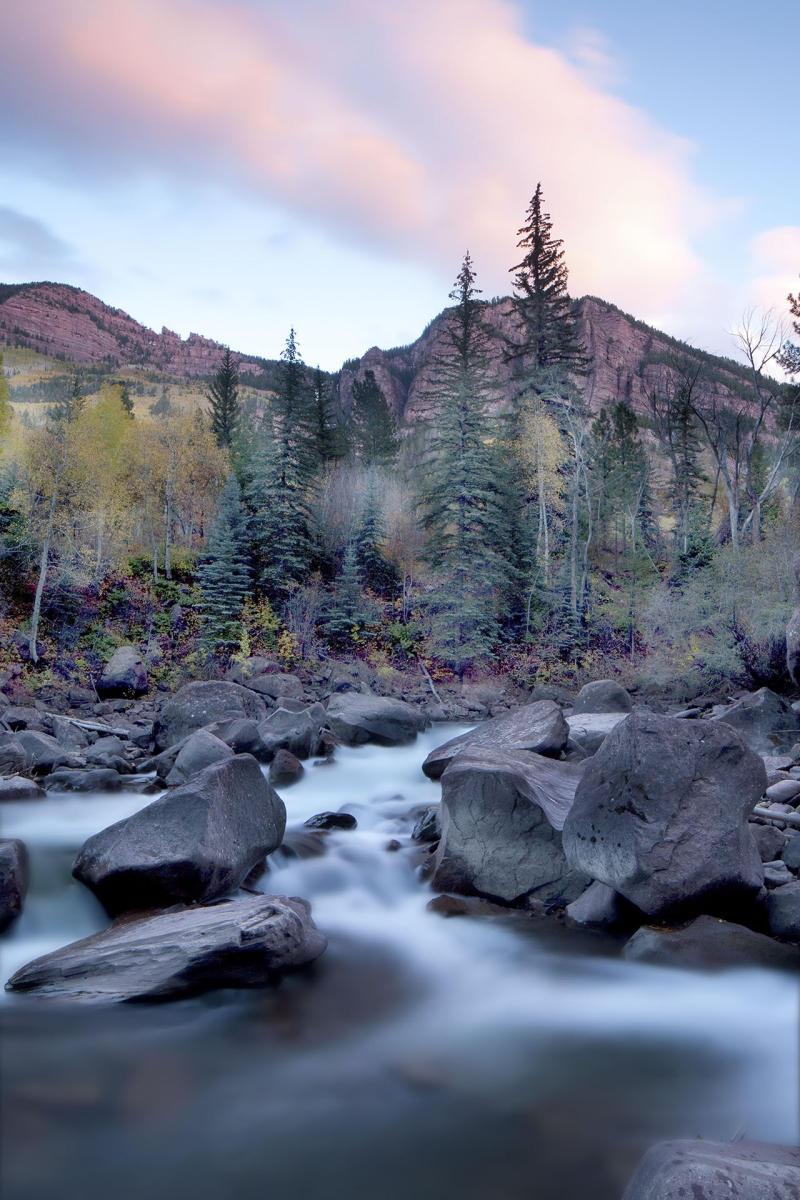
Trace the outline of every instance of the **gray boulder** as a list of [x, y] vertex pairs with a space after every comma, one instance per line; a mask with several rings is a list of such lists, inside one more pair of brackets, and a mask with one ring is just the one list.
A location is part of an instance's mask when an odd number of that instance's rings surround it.
[[96, 685], [98, 694], [103, 698], [120, 697], [130, 698], [147, 692], [149, 685], [147, 671], [138, 648], [131, 646], [122, 646], [115, 651], [110, 661], [106, 664]]
[[562, 905], [578, 897], [588, 884], [587, 876], [570, 868], [563, 853], [560, 830], [580, 779], [581, 766], [555, 761], [527, 751], [509, 752], [478, 748], [461, 752], [442, 775], [441, 838], [436, 856], [433, 880], [436, 889], [469, 894], [475, 893], [510, 902], [528, 894], [547, 905]]
[[332, 695], [327, 708], [327, 726], [345, 745], [356, 746], [371, 742], [383, 745], [398, 745], [413, 741], [418, 733], [427, 727], [428, 719], [418, 708], [397, 699], [350, 693]]
[[574, 925], [607, 930], [617, 930], [637, 924], [636, 910], [622, 897], [607, 885], [598, 881], [593, 881], [579, 897], [567, 906], [565, 911], [568, 922]]
[[297, 712], [282, 706], [274, 711], [258, 725], [260, 748], [258, 756], [263, 761], [270, 761], [281, 750], [287, 750], [299, 759], [305, 759], [315, 752], [319, 739], [325, 712], [321, 705], [316, 704]]
[[248, 718], [260, 722], [265, 716], [267, 711], [263, 700], [248, 689], [235, 683], [212, 681], [198, 681], [186, 685], [165, 703], [154, 725], [154, 737], [156, 749], [160, 751], [170, 747], [198, 729], [215, 722], [237, 718]]
[[720, 920], [708, 915], [702, 915], [684, 927], [676, 929], [648, 927], [640, 928], [625, 945], [622, 955], [629, 960], [661, 965], [708, 969], [753, 966], [800, 969], [800, 949], [785, 945], [741, 925]]
[[59, 767], [80, 767], [84, 765], [84, 760], [73, 752], [62, 747], [56, 739], [46, 733], [25, 729], [18, 732], [16, 736], [23, 748], [25, 755], [25, 769], [36, 774], [48, 773]]
[[285, 827], [285, 805], [265, 779], [254, 757], [243, 754], [205, 768], [188, 781], [138, 812], [91, 837], [82, 848], [73, 867], [73, 875], [92, 889], [111, 915], [173, 904], [210, 901], [239, 886], [251, 871], [280, 845]]
[[270, 895], [246, 898], [116, 922], [109, 929], [60, 949], [24, 966], [5, 985], [10, 990], [76, 1001], [111, 1002], [173, 998], [221, 987], [258, 987], [276, 981], [282, 974], [310, 963], [324, 951], [327, 941], [311, 920], [309, 903], [301, 899]]
[[744, 1141], [732, 1143], [695, 1140], [660, 1142], [650, 1149], [642, 1160], [624, 1193], [623, 1200], [797, 1200], [800, 1195], [800, 1148]]
[[786, 839], [781, 852], [781, 856], [783, 860], [792, 871], [796, 872], [800, 871], [800, 833], [796, 832], [791, 832], [786, 835]]
[[268, 775], [270, 784], [276, 788], [289, 786], [294, 783], [298, 782], [304, 773], [303, 765], [297, 757], [288, 750], [280, 749], [276, 753], [270, 765]]
[[800, 942], [800, 883], [791, 877], [789, 881], [770, 892], [767, 901], [767, 912], [770, 931], [775, 936], [793, 942]]
[[725, 723], [735, 728], [746, 743], [757, 752], [774, 754], [776, 747], [783, 743], [794, 742], [798, 726], [798, 717], [785, 700], [765, 686], [754, 693], [747, 695], [715, 715], [712, 720]]
[[11, 776], [6, 778], [0, 778], [0, 803], [32, 800], [44, 798], [45, 793], [42, 787], [35, 781], [19, 776]]
[[224, 742], [205, 729], [200, 729], [188, 737], [181, 747], [165, 780], [168, 786], [175, 786], [183, 783], [202, 769], [215, 763], [231, 759], [234, 755], [230, 747]]
[[558, 704], [551, 700], [543, 699], [482, 723], [473, 730], [453, 738], [430, 752], [423, 764], [422, 770], [430, 779], [438, 779], [457, 754], [466, 749], [485, 747], [514, 751], [521, 750], [557, 757], [566, 746], [569, 735], [569, 728]]
[[62, 716], [54, 715], [51, 719], [52, 734], [64, 748], [77, 753], [83, 752], [89, 745], [89, 738], [87, 733], [81, 728]]
[[258, 729], [258, 723], [254, 720], [246, 718], [235, 718], [231, 720], [219, 722], [207, 727], [209, 731], [229, 746], [236, 753], [249, 753], [260, 758], [261, 738]]
[[284, 697], [299, 698], [303, 695], [303, 686], [299, 678], [293, 674], [268, 673], [245, 679], [246, 687], [263, 695], [275, 699]]
[[770, 801], [795, 805], [800, 797], [800, 781], [793, 779], [782, 779], [767, 787], [766, 796]]
[[2, 932], [20, 915], [28, 885], [28, 857], [26, 848], [23, 842], [15, 839], [2, 839], [0, 843], [0, 932]]
[[597, 753], [588, 760], [563, 832], [565, 853], [572, 867], [609, 885], [651, 917], [672, 912], [702, 911], [706, 903], [723, 904], [755, 894], [763, 884], [763, 868], [747, 817], [763, 793], [765, 777], [764, 763], [729, 726], [709, 721], [691, 721], [636, 711], [609, 735]]
[[0, 776], [14, 776], [25, 767], [27, 760], [26, 752], [18, 737], [14, 734], [0, 730]]
[[587, 756], [595, 754], [610, 733], [627, 718], [627, 713], [586, 713], [584, 714], [570, 714], [566, 719], [569, 731], [568, 747]]
[[762, 862], [770, 862], [781, 856], [784, 847], [787, 841], [788, 835], [772, 824], [757, 825], [753, 824], [751, 828]]
[[612, 680], [605, 679], [588, 683], [580, 691], [575, 701], [573, 710], [574, 714], [603, 713], [630, 713], [633, 709], [633, 702], [628, 692], [619, 684]]
[[85, 750], [83, 756], [88, 763], [103, 766], [107, 765], [109, 760], [125, 760], [125, 746], [122, 740], [117, 736], [112, 735], [100, 738]]

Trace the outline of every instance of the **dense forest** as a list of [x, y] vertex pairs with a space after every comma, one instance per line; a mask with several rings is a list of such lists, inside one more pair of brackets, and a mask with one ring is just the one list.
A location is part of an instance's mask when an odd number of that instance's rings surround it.
[[[266, 390], [253, 389], [230, 350], [223, 355], [200, 408], [170, 399], [166, 388], [147, 405], [135, 404], [126, 380], [86, 368], [70, 374], [67, 386], [46, 384], [23, 413], [11, 404], [7, 378], [0, 370], [0, 668], [15, 666], [33, 688], [92, 675], [118, 644], [136, 642], [145, 652], [154, 679], [166, 685], [223, 673], [235, 659], [270, 653], [289, 666], [342, 655], [364, 658], [390, 685], [397, 672], [420, 663], [433, 679], [505, 672], [525, 683], [569, 683], [605, 675], [675, 695], [696, 693], [730, 680], [753, 684], [786, 682], [784, 627], [794, 602], [792, 560], [800, 532], [799, 387], [775, 382], [775, 368], [800, 373], [800, 298], [789, 297], [794, 329], [787, 341], [779, 323], [750, 314], [736, 334], [742, 359], [734, 389], [722, 387], [713, 359], [675, 348], [658, 363], [661, 383], [648, 394], [646, 412], [621, 401], [596, 411], [584, 386], [590, 364], [568, 292], [566, 259], [538, 186], [519, 232], [510, 334], [489, 323], [471, 257], [465, 254], [450, 295], [445, 331], [425, 372], [425, 419], [400, 425], [372, 370], [364, 370], [344, 397], [335, 379], [306, 365], [293, 329]], [[500, 398], [499, 361], [513, 384]]]

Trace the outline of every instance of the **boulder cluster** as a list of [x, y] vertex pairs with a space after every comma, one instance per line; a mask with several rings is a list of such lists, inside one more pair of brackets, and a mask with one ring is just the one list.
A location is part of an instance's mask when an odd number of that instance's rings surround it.
[[799, 715], [780, 697], [765, 688], [724, 705], [698, 705], [669, 715], [634, 705], [631, 695], [611, 680], [588, 683], [577, 697], [544, 698], [483, 723], [476, 729], [435, 749], [422, 769], [443, 784], [438, 839], [433, 844], [432, 880], [436, 889], [538, 912], [563, 912], [569, 923], [626, 935], [626, 958], [701, 966], [755, 963], [800, 966], [800, 740], [784, 755], [775, 751], [797, 733]]
[[[78, 853], [72, 874], [95, 893], [114, 923], [107, 930], [30, 963], [11, 977], [9, 989], [83, 1000], [138, 1000], [180, 995], [212, 987], [260, 985], [315, 959], [325, 949], [325, 938], [312, 923], [308, 902], [295, 898], [246, 894], [247, 879], [262, 872], [267, 857], [284, 843], [286, 809], [273, 785], [287, 786], [303, 775], [303, 758], [331, 755], [336, 744], [357, 745], [369, 740], [390, 746], [409, 741], [428, 723], [420, 709], [398, 700], [348, 691], [327, 696], [325, 705], [306, 695], [298, 678], [275, 669], [254, 674], [245, 685], [231, 680], [190, 683], [159, 705], [133, 699], [142, 686], [135, 655], [117, 654], [100, 681], [107, 700], [99, 703], [71, 696], [71, 716], [50, 712], [41, 701], [24, 707], [0, 701], [0, 802], [37, 799], [54, 793], [122, 790], [164, 793], [140, 811], [90, 837]], [[27, 854], [21, 841], [0, 840], [0, 931], [20, 914], [27, 885]], [[319, 822], [314, 829], [337, 828], [336, 813], [333, 822]]]

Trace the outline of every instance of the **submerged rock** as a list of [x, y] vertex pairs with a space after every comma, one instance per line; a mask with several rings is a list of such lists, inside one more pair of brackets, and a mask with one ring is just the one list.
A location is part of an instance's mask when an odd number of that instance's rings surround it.
[[722, 905], [754, 895], [763, 884], [763, 868], [747, 817], [763, 793], [766, 772], [762, 761], [729, 726], [709, 721], [688, 721], [638, 711], [628, 716], [587, 763], [564, 827], [564, 848], [571, 866], [612, 887], [649, 916], [675, 912], [702, 911], [706, 904]]
[[647, 927], [640, 928], [625, 945], [623, 952], [625, 959], [661, 965], [709, 969], [731, 967], [757, 966], [800, 969], [800, 949], [782, 944], [765, 935], [740, 925], [703, 914], [684, 927], [675, 929]]
[[26, 847], [22, 841], [15, 839], [2, 839], [0, 843], [0, 932], [2, 932], [20, 915], [28, 885], [28, 857]]
[[310, 963], [325, 951], [326, 939], [312, 921], [307, 901], [281, 896], [257, 896], [119, 921], [106, 930], [74, 943], [25, 965], [7, 983], [7, 989], [74, 1001], [111, 1002], [166, 999], [222, 987], [251, 987], [268, 985], [284, 973]]
[[800, 1149], [755, 1142], [715, 1142], [696, 1140], [659, 1142], [646, 1153], [621, 1200], [756, 1200], [797, 1200], [800, 1195]]
[[583, 769], [577, 765], [555, 761], [533, 753], [478, 748], [461, 752], [442, 775], [441, 838], [435, 861], [434, 885], [438, 890], [484, 895], [510, 902], [530, 894], [545, 904], [562, 905], [578, 897], [590, 880], [569, 866], [563, 852], [560, 830], [571, 803]]
[[187, 782], [126, 819], [91, 837], [83, 846], [74, 864], [73, 875], [92, 889], [111, 915], [180, 903], [209, 901], [237, 887], [282, 841], [286, 817], [284, 803], [267, 782], [255, 758], [246, 754], [207, 767]]
[[477, 728], [451, 739], [429, 753], [422, 767], [424, 773], [431, 779], [439, 779], [456, 755], [467, 749], [486, 747], [493, 749], [524, 750], [557, 757], [567, 744], [569, 729], [559, 706], [553, 700], [543, 699], [482, 723]]

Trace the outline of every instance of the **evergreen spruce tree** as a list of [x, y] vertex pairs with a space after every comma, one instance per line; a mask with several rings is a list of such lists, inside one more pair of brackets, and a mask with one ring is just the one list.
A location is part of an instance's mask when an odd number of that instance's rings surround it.
[[542, 184], [538, 183], [528, 208], [525, 223], [518, 233], [518, 247], [525, 252], [521, 261], [510, 269], [514, 276], [514, 312], [521, 339], [511, 347], [512, 358], [528, 360], [534, 378], [549, 370], [560, 378], [585, 372], [587, 361], [567, 287], [568, 276], [561, 239], [552, 237], [552, 222], [549, 214], [543, 210]]
[[353, 541], [358, 566], [365, 585], [380, 595], [395, 594], [399, 583], [399, 574], [394, 564], [387, 560], [381, 549], [385, 534], [376, 473], [372, 471], [367, 485], [362, 512], [356, 526]]
[[327, 615], [322, 625], [322, 632], [333, 645], [341, 648], [352, 647], [354, 632], [361, 626], [369, 621], [373, 611], [363, 595], [362, 579], [358, 564], [356, 548], [352, 541], [345, 548], [341, 568], [336, 580], [331, 601], [327, 610]]
[[314, 414], [302, 360], [292, 328], [282, 355], [281, 382], [272, 409], [272, 424], [263, 423], [259, 436], [254, 439], [245, 472], [247, 478], [246, 497], [251, 512], [258, 585], [276, 607], [282, 605], [291, 591], [309, 572], [313, 551], [307, 501], [318, 464], [314, 436]]
[[128, 384], [123, 380], [119, 385], [120, 392], [119, 393], [120, 401], [127, 415], [130, 419], [134, 419], [134, 407], [132, 399], [130, 395]]
[[248, 558], [248, 539], [247, 518], [238, 481], [232, 474], [226, 482], [219, 497], [217, 513], [208, 534], [204, 557], [198, 569], [198, 581], [202, 597], [199, 607], [201, 616], [203, 644], [213, 653], [229, 655], [239, 646], [242, 630], [241, 619], [243, 607], [250, 588], [250, 570]]
[[429, 603], [434, 641], [439, 655], [461, 674], [473, 660], [491, 655], [500, 633], [500, 604], [510, 571], [507, 553], [506, 499], [501, 490], [501, 472], [485, 408], [492, 391], [490, 376], [490, 331], [483, 318], [471, 257], [466, 253], [451, 296], [455, 302], [437, 358], [432, 362], [427, 398], [431, 411], [421, 498], [422, 522], [427, 534], [426, 559], [433, 572], [434, 584]]
[[239, 379], [238, 368], [232, 357], [230, 350], [227, 346], [216, 373], [211, 381], [207, 395], [210, 404], [211, 428], [216, 437], [218, 445], [223, 448], [229, 448], [238, 429], [240, 420], [240, 411], [238, 397]]
[[391, 463], [397, 456], [400, 445], [397, 428], [397, 423], [372, 370], [366, 370], [363, 380], [354, 380], [352, 387], [353, 404], [351, 415], [354, 449], [365, 466]]

